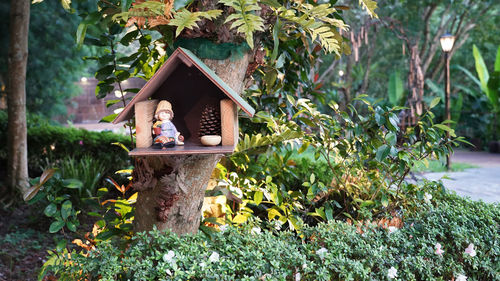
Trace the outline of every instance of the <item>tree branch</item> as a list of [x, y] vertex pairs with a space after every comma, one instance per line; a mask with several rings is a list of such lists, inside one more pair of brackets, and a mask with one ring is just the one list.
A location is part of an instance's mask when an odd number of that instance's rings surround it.
[[430, 35], [429, 31], [430, 19], [432, 15], [436, 9], [437, 8], [437, 4], [433, 4], [432, 6], [428, 7], [427, 11], [428, 10], [425, 14], [424, 19], [424, 41], [422, 45], [422, 48], [420, 53], [420, 57], [422, 57], [424, 54], [426, 50]]

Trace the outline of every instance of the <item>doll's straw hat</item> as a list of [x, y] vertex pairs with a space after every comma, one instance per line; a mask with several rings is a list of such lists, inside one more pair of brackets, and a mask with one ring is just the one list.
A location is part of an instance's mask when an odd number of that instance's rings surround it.
[[172, 107], [171, 103], [165, 100], [161, 100], [163, 101], [160, 101], [156, 109], [155, 114], [155, 118], [158, 118], [158, 114], [161, 112], [168, 112], [170, 113], [172, 118], [173, 118], [173, 114]]

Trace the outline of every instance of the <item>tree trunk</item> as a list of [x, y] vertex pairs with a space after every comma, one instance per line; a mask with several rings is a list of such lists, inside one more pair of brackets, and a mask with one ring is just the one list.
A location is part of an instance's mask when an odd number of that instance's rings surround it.
[[424, 75], [422, 69], [422, 63], [419, 54], [418, 49], [418, 45], [413, 45], [410, 49], [410, 65], [408, 77], [408, 84], [409, 92], [407, 101], [407, 105], [410, 110], [406, 110], [405, 117], [402, 123], [411, 126], [416, 124], [418, 118], [423, 112], [423, 105], [424, 83]]
[[17, 189], [23, 193], [28, 189], [27, 142], [26, 108], [26, 90], [25, 85], [28, 54], [28, 37], [30, 10], [30, 0], [12, 0], [10, 9], [10, 37], [8, 63], [9, 77], [9, 89], [7, 97], [8, 107], [8, 171], [7, 184], [11, 191]]
[[[222, 155], [212, 154], [208, 155], [201, 155], [137, 157], [133, 177], [133, 188], [139, 191], [136, 207], [134, 226], [136, 232], [150, 230], [155, 226], [160, 230], [169, 229], [176, 234], [196, 233], [200, 224], [201, 214], [205, 191], [212, 172]], [[230, 59], [218, 61], [214, 60], [203, 60], [207, 65], [223, 80], [238, 93], [242, 93], [243, 82], [250, 57], [247, 53], [242, 59], [234, 61]]]

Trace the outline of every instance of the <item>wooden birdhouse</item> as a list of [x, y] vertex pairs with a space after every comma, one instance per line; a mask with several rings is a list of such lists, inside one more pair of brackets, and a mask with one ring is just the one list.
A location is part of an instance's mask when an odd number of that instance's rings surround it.
[[[113, 122], [117, 123], [132, 118], [135, 114], [136, 128], [136, 148], [130, 151], [129, 155], [134, 156], [205, 154], [221, 154], [233, 152], [238, 140], [238, 116], [237, 111], [239, 106], [250, 118], [256, 111], [221, 79], [214, 72], [189, 50], [182, 48], [178, 48], [116, 118]], [[164, 149], [155, 149], [153, 145], [154, 135], [152, 130], [155, 121], [155, 112], [160, 101], [168, 101], [168, 107], [172, 109], [173, 117], [172, 122], [177, 130], [184, 137], [184, 145], [178, 145]], [[202, 144], [203, 135], [220, 135], [220, 144], [209, 146]], [[210, 137], [204, 137], [205, 141]]]

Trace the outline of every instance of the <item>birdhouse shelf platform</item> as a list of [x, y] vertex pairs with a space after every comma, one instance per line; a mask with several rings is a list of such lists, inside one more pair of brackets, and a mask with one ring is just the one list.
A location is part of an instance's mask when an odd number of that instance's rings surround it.
[[146, 148], [135, 148], [129, 152], [129, 156], [150, 156], [173, 155], [199, 154], [231, 154], [234, 150], [234, 146], [201, 146], [200, 144], [188, 143], [183, 146], [177, 146], [163, 150], [164, 149]]

